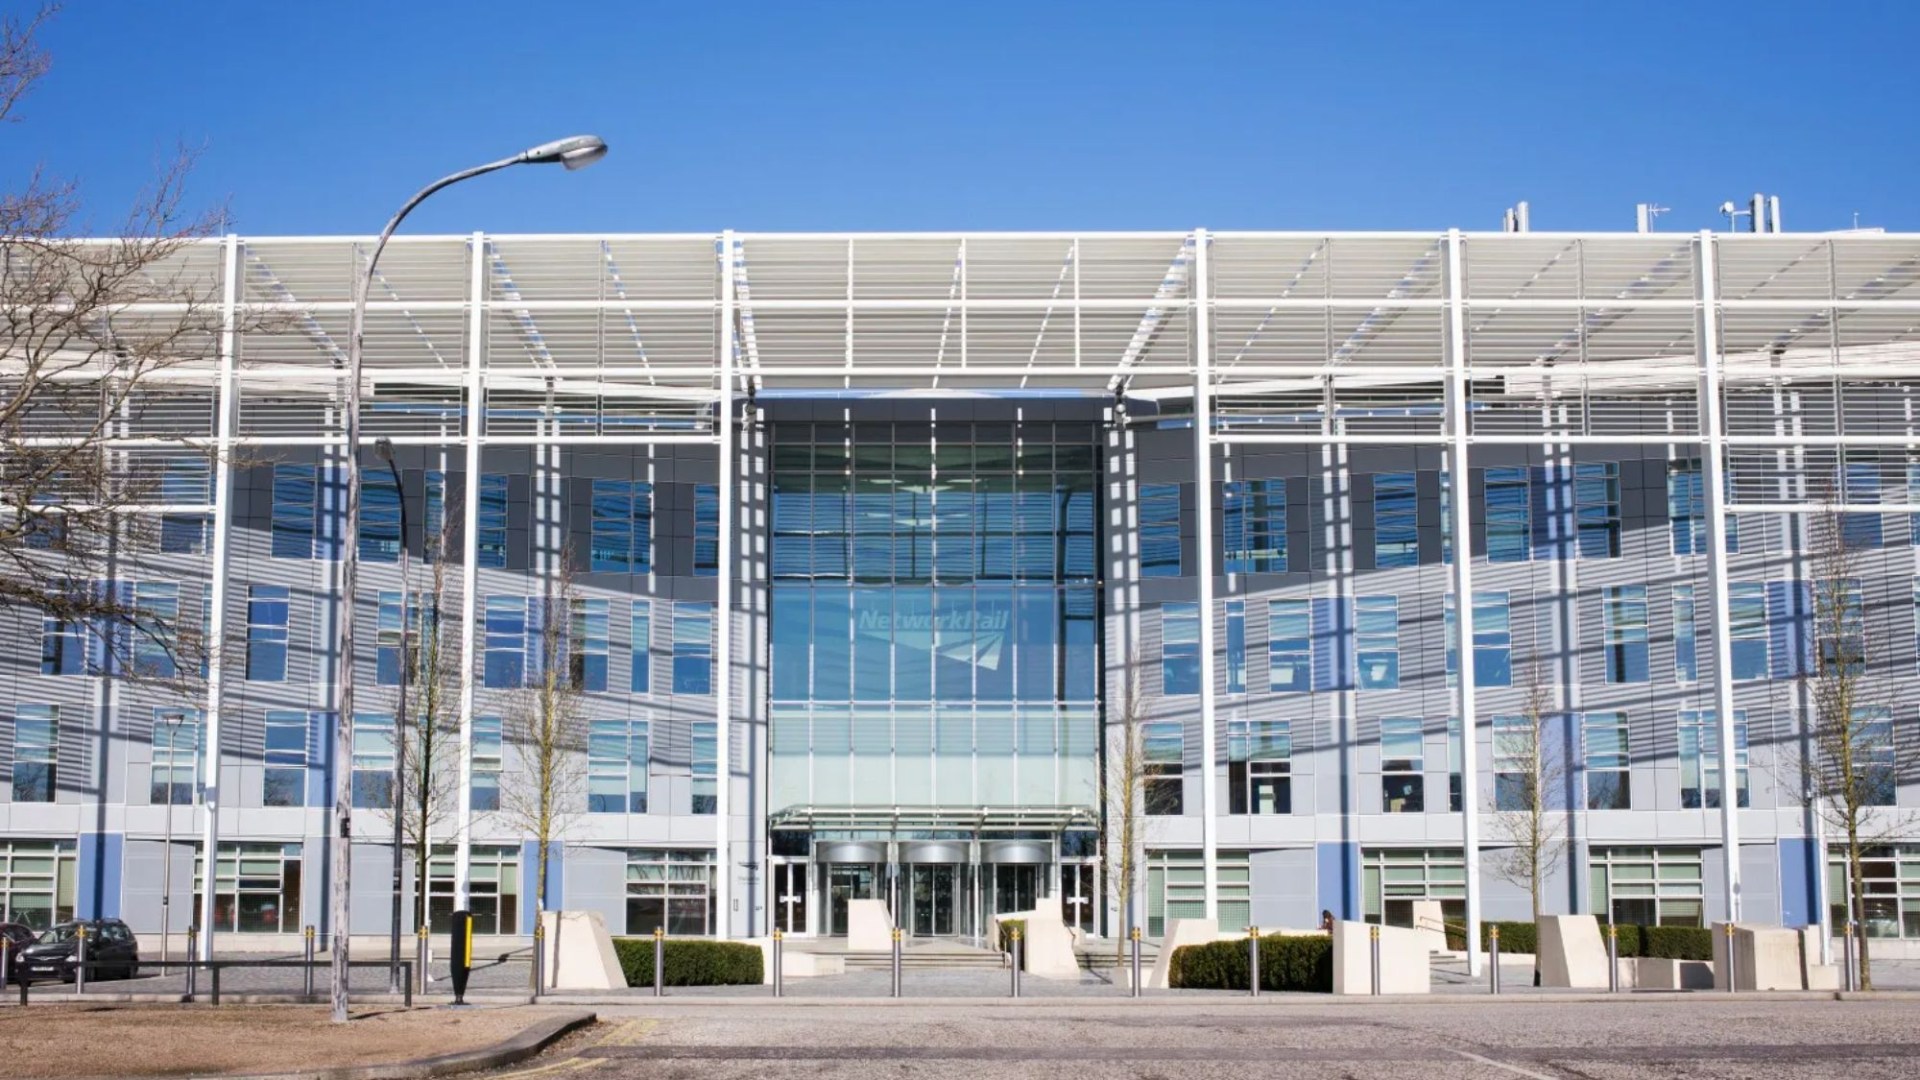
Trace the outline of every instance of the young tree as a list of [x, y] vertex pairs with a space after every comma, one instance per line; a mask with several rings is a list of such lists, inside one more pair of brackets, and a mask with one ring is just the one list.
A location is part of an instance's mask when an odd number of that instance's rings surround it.
[[516, 766], [500, 786], [499, 814], [509, 827], [537, 843], [535, 890], [536, 912], [547, 910], [547, 868], [549, 847], [585, 809], [589, 722], [584, 691], [570, 669], [568, 639], [575, 596], [570, 568], [571, 552], [561, 555], [559, 571], [548, 577], [540, 609], [537, 648], [522, 688], [506, 692], [502, 714], [504, 732]]
[[[1873, 660], [1860, 577], [1863, 545], [1852, 529], [1851, 515], [1826, 508], [1816, 513], [1810, 524], [1810, 565], [1816, 577], [1811, 586], [1814, 647], [1805, 679], [1811, 703], [1806, 748], [1802, 756], [1802, 791], [1842, 846], [1848, 881], [1847, 910], [1850, 923], [1865, 925], [1867, 896], [1862, 860], [1866, 853], [1910, 836], [1915, 832], [1913, 816], [1895, 809], [1896, 780], [1891, 704], [1878, 698], [1869, 683]], [[1858, 965], [1860, 987], [1872, 990], [1868, 936], [1859, 940]]]
[[[167, 524], [155, 510], [160, 501], [183, 502], [175, 493], [211, 475], [209, 385], [216, 370], [222, 323], [218, 300], [221, 266], [217, 249], [196, 242], [212, 233], [220, 216], [187, 212], [182, 195], [192, 157], [182, 153], [167, 164], [108, 239], [86, 240], [77, 185], [37, 174], [19, 190], [0, 193], [0, 476], [0, 605], [27, 619], [45, 617], [85, 647], [94, 671], [106, 656], [114, 673], [135, 678], [198, 674], [206, 649], [194, 631], [199, 623], [129, 589], [102, 584], [127, 577], [128, 560], [152, 549]], [[0, 125], [7, 121], [52, 63], [35, 38], [54, 11], [50, 6], [30, 19], [0, 18]]]
[[[1116, 899], [1122, 915], [1122, 928], [1130, 928], [1134, 917], [1134, 903], [1149, 820], [1144, 811], [1147, 758], [1143, 728], [1145, 720], [1141, 684], [1141, 659], [1137, 651], [1129, 660], [1117, 722], [1110, 723], [1104, 758], [1101, 766], [1100, 795], [1108, 825], [1102, 836], [1103, 853], [1102, 864], [1107, 893]], [[1116, 934], [1116, 963], [1124, 958], [1128, 934]]]
[[1518, 723], [1497, 724], [1493, 733], [1494, 789], [1489, 805], [1488, 828], [1503, 850], [1488, 861], [1495, 876], [1529, 892], [1535, 920], [1542, 914], [1545, 877], [1566, 848], [1566, 809], [1552, 807], [1553, 792], [1563, 786], [1567, 776], [1565, 757], [1547, 728], [1558, 718], [1550, 688], [1544, 682], [1537, 657], [1530, 657], [1526, 665], [1527, 695]]

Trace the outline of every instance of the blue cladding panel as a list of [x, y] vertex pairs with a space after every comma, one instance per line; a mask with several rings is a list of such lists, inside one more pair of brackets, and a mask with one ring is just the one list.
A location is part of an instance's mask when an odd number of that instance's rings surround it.
[[76, 917], [81, 919], [118, 918], [120, 914], [124, 836], [120, 834], [82, 832], [77, 839], [77, 880]]
[[1350, 920], [1360, 918], [1359, 901], [1359, 875], [1360, 851], [1357, 843], [1325, 843], [1316, 845], [1316, 873], [1318, 902], [1321, 909], [1332, 912], [1336, 918]]
[[1811, 838], [1779, 838], [1778, 846], [1781, 925], [1788, 927], [1810, 926], [1818, 921], [1821, 883], [1815, 856], [1815, 846]]

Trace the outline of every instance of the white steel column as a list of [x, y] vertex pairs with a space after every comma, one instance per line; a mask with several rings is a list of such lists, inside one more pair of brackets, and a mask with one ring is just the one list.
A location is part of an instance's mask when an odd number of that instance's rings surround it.
[[1700, 368], [1699, 403], [1702, 449], [1702, 482], [1707, 513], [1707, 539], [1715, 681], [1715, 697], [1721, 773], [1721, 822], [1727, 921], [1738, 922], [1741, 914], [1737, 780], [1728, 575], [1726, 538], [1725, 433], [1721, 394], [1722, 386], [1714, 238], [1710, 230], [1701, 230], [1696, 245], [1696, 343]]
[[730, 726], [734, 568], [732, 564], [735, 487], [734, 483], [733, 394], [735, 326], [735, 238], [731, 229], [722, 233], [719, 271], [721, 288], [718, 384], [714, 410], [717, 429], [717, 576], [714, 614], [716, 757], [715, 765], [716, 859], [716, 937], [730, 938], [732, 884], [730, 787], [732, 782]]
[[1476, 684], [1473, 644], [1473, 550], [1470, 507], [1469, 408], [1470, 387], [1466, 335], [1465, 279], [1463, 269], [1463, 239], [1458, 228], [1448, 231], [1446, 272], [1448, 377], [1446, 391], [1448, 448], [1449, 508], [1453, 555], [1450, 578], [1455, 614], [1457, 685], [1456, 713], [1461, 733], [1461, 804], [1468, 966], [1469, 974], [1477, 977], [1483, 967], [1480, 937], [1482, 872], [1479, 843]]
[[462, 511], [461, 660], [459, 690], [459, 720], [460, 738], [455, 837], [454, 906], [457, 911], [469, 906], [472, 809], [473, 732], [478, 608], [478, 532], [481, 483], [484, 400], [483, 364], [486, 325], [484, 303], [486, 293], [484, 233], [474, 232], [470, 240], [470, 275], [465, 392], [466, 404], [463, 433], [466, 477]]
[[[237, 344], [237, 300], [240, 268], [238, 235], [228, 234], [224, 243], [224, 272], [219, 359], [213, 501], [213, 537], [209, 571], [210, 591], [209, 617], [203, 631], [207, 662], [203, 799], [205, 810], [202, 840], [205, 872], [211, 882], [215, 871], [219, 830], [221, 741], [220, 734], [222, 688], [224, 680], [228, 570], [231, 524], [232, 450], [237, 407], [235, 379]], [[212, 960], [216, 923], [214, 917], [215, 889], [204, 888], [199, 912], [199, 959]], [[170, 846], [164, 855], [170, 865], [173, 855]], [[171, 796], [167, 813], [172, 814]]]
[[1198, 599], [1199, 606], [1201, 811], [1205, 919], [1218, 919], [1217, 856], [1217, 811], [1215, 707], [1214, 556], [1211, 408], [1211, 370], [1212, 350], [1208, 288], [1208, 235], [1205, 229], [1195, 229], [1192, 296], [1195, 342], [1195, 371], [1193, 416], [1196, 464], [1195, 498]]

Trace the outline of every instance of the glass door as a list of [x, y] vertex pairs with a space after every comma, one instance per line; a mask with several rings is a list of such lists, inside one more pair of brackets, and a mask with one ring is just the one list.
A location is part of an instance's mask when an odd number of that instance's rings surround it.
[[1097, 909], [1096, 865], [1088, 863], [1069, 863], [1062, 866], [1063, 895], [1062, 900], [1063, 916], [1068, 926], [1077, 928], [1084, 934], [1094, 934]]
[[909, 933], [915, 936], [954, 936], [957, 932], [957, 911], [960, 894], [960, 875], [957, 866], [952, 864], [915, 864], [910, 867], [910, 892], [911, 896]]
[[877, 899], [880, 880], [879, 866], [872, 864], [830, 864], [826, 869], [826, 883], [829, 917], [828, 934], [836, 936], [845, 936], [848, 931], [848, 905], [850, 900], [865, 899]]
[[774, 902], [773, 925], [787, 935], [806, 934], [808, 930], [808, 864], [803, 862], [778, 863], [773, 866], [773, 898]]
[[1038, 886], [1044, 867], [1029, 865], [994, 865], [992, 869], [992, 914], [1014, 913], [1033, 910], [1038, 894]]

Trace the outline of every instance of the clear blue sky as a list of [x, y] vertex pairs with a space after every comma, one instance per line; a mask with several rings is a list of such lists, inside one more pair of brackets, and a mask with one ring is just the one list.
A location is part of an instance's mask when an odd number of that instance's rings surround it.
[[1920, 3], [1662, 3], [924, 3], [150, 3], [82, 1], [62, 13], [45, 36], [55, 67], [0, 140], [0, 183], [14, 183], [34, 164], [81, 180], [97, 227], [105, 228], [176, 141], [204, 147], [193, 194], [231, 207], [234, 228], [247, 234], [372, 232], [411, 190], [441, 174], [558, 135], [596, 131], [614, 146], [609, 159], [581, 174], [523, 167], [443, 193], [413, 218], [409, 231], [605, 231], [1253, 228], [1497, 228], [1503, 207], [1530, 199], [1535, 229], [1631, 229], [1636, 201], [1670, 205], [1663, 231], [1725, 226], [1717, 204], [1759, 191], [1781, 195], [1790, 230], [1870, 225], [1919, 230]]

